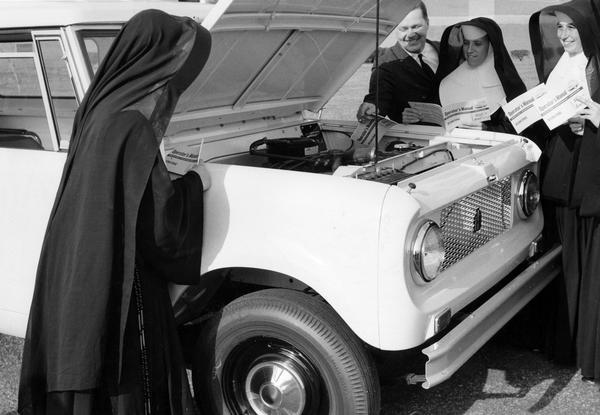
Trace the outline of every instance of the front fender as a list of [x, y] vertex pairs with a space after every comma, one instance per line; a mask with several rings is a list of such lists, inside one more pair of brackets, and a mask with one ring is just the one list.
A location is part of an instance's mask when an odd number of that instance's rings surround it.
[[[215, 270], [242, 267], [269, 270], [288, 275], [312, 287], [327, 301], [362, 340], [377, 347], [379, 343], [379, 300], [380, 234], [381, 223], [391, 221], [395, 217], [405, 218], [406, 227], [419, 208], [417, 202], [398, 188], [367, 181], [309, 173], [236, 166], [209, 164], [213, 186], [207, 191], [205, 201], [205, 227], [202, 269], [202, 274]], [[401, 212], [382, 212], [384, 201], [391, 189], [406, 203]], [[395, 252], [394, 256], [401, 256], [402, 252]]]

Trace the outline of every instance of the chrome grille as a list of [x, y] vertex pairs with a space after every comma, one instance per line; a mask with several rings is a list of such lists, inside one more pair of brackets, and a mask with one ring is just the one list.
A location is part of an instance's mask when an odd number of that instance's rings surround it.
[[510, 229], [512, 225], [511, 188], [511, 177], [506, 177], [444, 208], [441, 212], [440, 224], [445, 250], [445, 257], [441, 269], [445, 270], [470, 254], [497, 236]]

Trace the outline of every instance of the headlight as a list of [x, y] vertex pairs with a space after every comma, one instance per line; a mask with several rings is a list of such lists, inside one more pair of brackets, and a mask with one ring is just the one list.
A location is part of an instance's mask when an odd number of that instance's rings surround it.
[[443, 245], [443, 241], [440, 228], [434, 221], [428, 221], [421, 225], [416, 234], [413, 246], [413, 262], [416, 270], [425, 281], [431, 281], [439, 275], [445, 256], [445, 250]]
[[525, 170], [521, 177], [517, 196], [521, 210], [525, 217], [531, 216], [535, 211], [540, 201], [540, 190], [537, 176], [531, 170]]

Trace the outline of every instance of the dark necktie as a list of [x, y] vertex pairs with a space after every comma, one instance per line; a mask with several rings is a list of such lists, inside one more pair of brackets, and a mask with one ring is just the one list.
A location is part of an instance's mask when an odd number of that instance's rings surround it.
[[419, 61], [424, 73], [430, 78], [434, 78], [434, 72], [430, 66], [423, 60], [423, 54], [419, 53], [421, 54], [418, 54]]

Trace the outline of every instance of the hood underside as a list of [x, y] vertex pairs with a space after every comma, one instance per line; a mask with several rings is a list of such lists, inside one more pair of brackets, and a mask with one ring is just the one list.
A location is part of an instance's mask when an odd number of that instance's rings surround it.
[[414, 0], [380, 0], [380, 37], [376, 42], [376, 0], [234, 0], [212, 26], [213, 44], [210, 57], [201, 74], [180, 99], [172, 124], [184, 123], [199, 127], [267, 117], [288, 117], [306, 110], [316, 112], [324, 105], [368, 57], [404, 16], [419, 3]]

